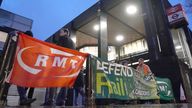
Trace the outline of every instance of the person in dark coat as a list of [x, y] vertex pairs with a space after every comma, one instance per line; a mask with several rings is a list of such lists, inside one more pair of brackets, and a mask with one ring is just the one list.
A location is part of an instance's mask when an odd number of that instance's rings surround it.
[[[70, 35], [69, 30], [64, 28], [65, 29], [60, 30], [59, 33], [59, 40], [56, 42], [58, 42], [57, 45], [67, 48], [75, 50], [75, 45], [71, 38], [70, 39]], [[56, 102], [56, 106], [61, 106], [65, 105], [68, 96], [66, 96], [70, 94], [69, 93], [73, 94], [72, 91], [73, 90], [68, 90], [68, 88], [61, 88], [58, 95], [57, 94]], [[68, 99], [69, 100], [71, 101], [69, 98]]]
[[80, 95], [81, 93], [82, 99], [82, 104], [85, 105], [85, 92], [84, 88], [85, 84], [84, 77], [85, 77], [84, 72], [85, 71], [83, 67], [82, 68], [75, 82], [74, 87], [75, 93], [75, 97], [74, 102], [75, 100], [75, 105], [78, 106], [78, 102], [77, 101], [79, 93]]
[[[56, 105], [57, 106], [61, 106], [65, 105], [67, 99], [67, 95], [68, 89], [66, 88], [61, 88], [58, 95], [57, 94], [56, 103], [54, 97], [55, 97], [57, 89], [55, 88], [47, 88], [46, 91], [45, 100], [44, 104], [41, 105], [45, 106], [49, 106], [54, 105], [54, 101]], [[58, 35], [59, 36], [54, 36], [53, 39], [53, 43], [55, 43], [57, 45], [67, 48], [75, 50], [75, 45], [71, 38], [70, 37], [70, 33], [68, 29], [64, 28], [63, 28], [59, 30]]]

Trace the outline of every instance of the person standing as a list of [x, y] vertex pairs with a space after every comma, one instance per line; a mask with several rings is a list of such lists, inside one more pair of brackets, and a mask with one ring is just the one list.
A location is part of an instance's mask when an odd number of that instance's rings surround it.
[[84, 70], [85, 72], [84, 68], [83, 66], [75, 82], [74, 87], [75, 92], [75, 96], [74, 103], [75, 101], [75, 106], [78, 106], [78, 99], [77, 101], [79, 93], [81, 94], [82, 98], [82, 105], [85, 105], [85, 92], [84, 88], [85, 84], [84, 77]]
[[[75, 45], [74, 43], [70, 37], [70, 33], [68, 29], [64, 28], [65, 29], [60, 30], [59, 35], [59, 40], [57, 44], [57, 45], [67, 48], [75, 50], [76, 48], [75, 49]], [[69, 96], [66, 96], [70, 94], [68, 93], [74, 93], [69, 90], [67, 90], [69, 89], [64, 87], [62, 88], [61, 88], [58, 95], [57, 94], [56, 102], [56, 106], [61, 106], [65, 105], [66, 101], [67, 101], [67, 97]]]
[[[46, 106], [54, 105], [54, 101], [56, 105], [57, 106], [61, 106], [65, 105], [67, 98], [67, 93], [68, 89], [64, 87], [60, 89], [59, 93], [56, 98], [56, 103], [54, 99], [55, 98], [56, 90], [57, 92], [56, 88], [47, 88], [46, 91], [45, 100], [44, 104], [41, 105]], [[75, 45], [71, 38], [70, 37], [70, 33], [68, 29], [64, 28], [63, 28], [59, 30], [59, 35], [57, 38], [56, 35], [53, 39], [53, 43], [55, 43], [57, 45], [67, 48], [75, 50]]]
[[144, 63], [144, 59], [143, 58], [139, 58], [138, 61], [139, 63], [136, 69], [138, 72], [139, 72], [145, 77], [153, 75], [150, 68], [147, 64]]
[[[36, 99], [37, 98], [32, 98], [34, 90], [34, 88], [29, 88], [29, 92], [28, 96], [26, 95], [28, 88], [22, 87], [21, 86], [17, 86], [17, 90], [20, 97], [19, 100], [19, 104], [22, 105], [29, 105], [35, 101]], [[29, 36], [33, 37], [33, 33], [30, 31], [26, 31], [25, 34], [27, 34]]]
[[[137, 71], [141, 73], [141, 74], [144, 78], [144, 80], [151, 81], [149, 80], [154, 79], [154, 75], [151, 70], [149, 66], [148, 65], [144, 63], [144, 59], [142, 58], [141, 57], [138, 61], [139, 63], [136, 69]], [[148, 100], [144, 100], [144, 103], [149, 104], [149, 103], [153, 103], [160, 104], [160, 103], [159, 99], [156, 99], [152, 101]]]

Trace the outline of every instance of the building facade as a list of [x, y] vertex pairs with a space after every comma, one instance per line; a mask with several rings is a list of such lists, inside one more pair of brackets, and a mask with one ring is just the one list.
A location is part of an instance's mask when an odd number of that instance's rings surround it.
[[31, 30], [33, 22], [31, 19], [21, 16], [5, 10], [1, 9], [0, 10], [0, 65], [1, 63], [0, 68], [2, 64], [2, 61], [5, 55], [5, 51], [6, 51], [9, 38], [8, 33], [9, 33], [16, 30], [19, 31], [24, 32], [28, 30]]
[[[66, 25], [64, 27], [70, 29], [71, 33], [71, 38], [75, 40], [77, 49], [83, 52], [88, 52], [101, 58], [104, 60], [107, 60], [120, 63], [127, 62], [130, 66], [134, 67], [138, 64], [137, 60], [140, 58], [144, 58], [145, 60], [150, 66], [153, 72], [156, 76], [161, 77], [169, 78], [171, 81], [173, 86], [174, 94], [176, 101], [180, 102], [180, 85], [183, 85], [184, 90], [188, 101], [192, 102], [190, 78], [192, 63], [191, 55], [192, 49], [191, 45], [192, 41], [191, 32], [187, 25], [181, 26], [177, 28], [174, 28], [169, 25], [168, 18], [166, 13], [166, 9], [172, 7], [168, 0], [101, 0], [88, 9]], [[52, 36], [45, 40], [51, 42], [53, 37], [57, 36], [57, 32]]]

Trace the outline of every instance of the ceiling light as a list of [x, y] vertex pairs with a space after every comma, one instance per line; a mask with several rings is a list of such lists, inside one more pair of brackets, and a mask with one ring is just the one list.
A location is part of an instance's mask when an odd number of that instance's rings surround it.
[[73, 37], [71, 38], [74, 43], [76, 43], [76, 37]]
[[183, 47], [179, 45], [175, 47], [177, 50], [182, 48]]
[[93, 26], [93, 29], [96, 31], [100, 30], [99, 29], [99, 25], [97, 24]]
[[122, 41], [124, 38], [124, 36], [122, 35], [117, 35], [116, 38], [117, 41]]
[[135, 14], [137, 11], [137, 7], [133, 5], [131, 5], [126, 8], [126, 12], [131, 15]]
[[[105, 29], [107, 26], [107, 25], [106, 21], [101, 21], [101, 29]], [[99, 28], [99, 24], [95, 24], [93, 27], [94, 30], [97, 31], [98, 31], [100, 27]]]
[[105, 29], [107, 26], [107, 25], [106, 21], [101, 21], [101, 29]]

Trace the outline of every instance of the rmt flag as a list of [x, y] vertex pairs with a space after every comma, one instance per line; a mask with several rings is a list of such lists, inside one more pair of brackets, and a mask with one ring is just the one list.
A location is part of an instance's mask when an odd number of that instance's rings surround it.
[[88, 54], [86, 54], [73, 50], [66, 48], [65, 48], [41, 41], [33, 38], [21, 33], [19, 33], [18, 46], [17, 44], [16, 56], [15, 56], [13, 68], [7, 80], [9, 82], [13, 84], [25, 87], [72, 87], [79, 73]]

